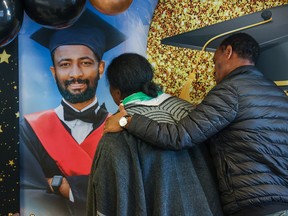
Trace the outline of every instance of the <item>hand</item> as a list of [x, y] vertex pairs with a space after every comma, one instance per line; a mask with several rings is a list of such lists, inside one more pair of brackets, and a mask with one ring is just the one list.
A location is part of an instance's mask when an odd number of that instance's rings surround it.
[[119, 132], [123, 130], [123, 128], [119, 125], [119, 121], [122, 116], [127, 115], [127, 113], [125, 109], [124, 108], [123, 104], [120, 104], [119, 107], [119, 112], [111, 116], [107, 119], [105, 123], [104, 128], [103, 134], [110, 132]]
[[48, 184], [51, 192], [54, 192], [52, 186], [51, 187], [52, 182], [52, 178], [46, 178]]
[[70, 186], [66, 178], [64, 176], [62, 182], [62, 183], [59, 189], [59, 193], [64, 197], [68, 199], [69, 199], [69, 196]]

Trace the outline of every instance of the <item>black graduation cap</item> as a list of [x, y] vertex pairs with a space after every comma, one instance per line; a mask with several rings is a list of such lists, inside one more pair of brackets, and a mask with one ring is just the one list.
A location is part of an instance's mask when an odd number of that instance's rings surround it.
[[237, 30], [236, 32], [245, 32], [255, 38], [259, 44], [261, 49], [261, 53], [256, 66], [264, 73], [266, 77], [276, 82], [280, 86], [287, 86], [284, 88], [288, 89], [288, 4], [280, 6], [274, 7], [266, 10], [257, 12], [208, 26], [202, 28], [177, 35], [163, 39], [161, 42], [163, 44], [200, 50], [215, 51], [222, 41]]
[[126, 36], [114, 27], [94, 13], [88, 9], [86, 9], [74, 24], [70, 27], [58, 30], [57, 29], [41, 28], [31, 35], [30, 38], [31, 38], [43, 46], [47, 48], [52, 52], [54, 50], [59, 46], [64, 45], [84, 45], [88, 47], [101, 58], [105, 52], [111, 49], [126, 40]]

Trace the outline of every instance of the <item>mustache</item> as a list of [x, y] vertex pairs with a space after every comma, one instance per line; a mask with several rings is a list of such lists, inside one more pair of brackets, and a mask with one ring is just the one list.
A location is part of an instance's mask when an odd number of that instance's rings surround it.
[[71, 80], [67, 80], [64, 82], [66, 87], [67, 85], [68, 87], [68, 85], [77, 83], [80, 84], [89, 84], [89, 80], [87, 79], [69, 79]]

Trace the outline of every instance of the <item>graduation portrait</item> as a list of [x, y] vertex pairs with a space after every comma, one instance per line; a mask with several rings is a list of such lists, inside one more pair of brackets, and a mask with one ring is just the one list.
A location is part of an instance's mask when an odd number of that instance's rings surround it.
[[[26, 14], [23, 25], [23, 29], [19, 35], [20, 50], [19, 55], [21, 67], [20, 72], [20, 123], [19, 127], [20, 139], [20, 210], [23, 215], [33, 214], [38, 215], [85, 215], [88, 178], [91, 168], [92, 160], [103, 131], [104, 123], [108, 116], [115, 112], [118, 108], [111, 97], [108, 85], [105, 76], [105, 70], [111, 59], [125, 52], [134, 52], [145, 56], [148, 27], [156, 2], [129, 1], [125, 10], [107, 14], [88, 2], [83, 6], [76, 21], [66, 26], [57, 28], [38, 24], [29, 13]], [[140, 13], [136, 11], [140, 8], [144, 8]]]

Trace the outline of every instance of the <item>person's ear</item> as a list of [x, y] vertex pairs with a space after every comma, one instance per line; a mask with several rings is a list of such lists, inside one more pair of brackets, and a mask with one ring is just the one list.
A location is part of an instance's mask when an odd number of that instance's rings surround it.
[[228, 45], [226, 48], [225, 53], [228, 59], [230, 59], [232, 57], [233, 49], [231, 45]]
[[55, 79], [56, 74], [55, 67], [54, 66], [50, 66], [50, 70], [54, 78], [55, 81]]
[[105, 67], [105, 63], [102, 59], [99, 64], [98, 70], [99, 76], [99, 78], [101, 78], [104, 72]]

